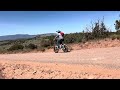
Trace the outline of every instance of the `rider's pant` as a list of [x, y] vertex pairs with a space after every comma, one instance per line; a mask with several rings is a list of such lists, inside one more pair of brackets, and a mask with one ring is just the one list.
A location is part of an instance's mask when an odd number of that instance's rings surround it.
[[59, 40], [58, 38], [57, 43], [58, 49], [60, 45], [60, 38]]
[[60, 44], [63, 44], [64, 39], [58, 39], [57, 41], [57, 45], [59, 49], [60, 47], [59, 48]]

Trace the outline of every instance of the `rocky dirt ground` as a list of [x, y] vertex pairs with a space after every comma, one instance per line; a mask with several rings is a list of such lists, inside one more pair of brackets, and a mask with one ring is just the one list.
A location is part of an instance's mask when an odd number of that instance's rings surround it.
[[57, 54], [50, 50], [43, 53], [38, 52], [36, 53], [31, 52], [33, 53], [5, 54], [0, 54], [0, 78], [3, 79], [120, 79], [120, 41], [118, 40], [113, 40], [105, 39], [107, 40], [102, 40], [98, 42], [88, 42], [84, 44], [82, 44], [72, 45], [73, 49], [73, 51], [72, 52], [64, 53], [61, 51], [58, 53]]

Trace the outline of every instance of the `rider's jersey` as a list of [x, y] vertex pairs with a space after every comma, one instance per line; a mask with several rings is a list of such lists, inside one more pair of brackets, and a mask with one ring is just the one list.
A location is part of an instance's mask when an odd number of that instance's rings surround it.
[[59, 32], [57, 35], [57, 39], [63, 39], [63, 37]]

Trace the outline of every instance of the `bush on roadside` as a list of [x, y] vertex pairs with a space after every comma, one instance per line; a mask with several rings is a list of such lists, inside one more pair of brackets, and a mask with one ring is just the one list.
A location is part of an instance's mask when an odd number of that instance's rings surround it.
[[23, 45], [15, 44], [11, 46], [8, 50], [9, 51], [19, 50], [23, 50], [24, 46]]
[[117, 39], [120, 40], [120, 35], [118, 35], [114, 34], [109, 37], [113, 40]]
[[27, 47], [26, 45], [26, 48], [33, 49], [37, 49], [37, 45], [33, 44], [30, 43]]
[[38, 50], [36, 51], [40, 51], [45, 52], [45, 48], [44, 47], [40, 47], [36, 49]]
[[41, 47], [47, 47], [51, 46], [51, 44], [49, 39], [42, 39], [41, 42]]
[[100, 24], [99, 20], [98, 19], [98, 21], [93, 24], [92, 24], [91, 28], [88, 28], [87, 26], [86, 30], [88, 30], [84, 33], [84, 37], [86, 41], [91, 40], [95, 40], [96, 39], [97, 40], [107, 38], [109, 35], [110, 34], [108, 29], [106, 27], [103, 21], [102, 20]]

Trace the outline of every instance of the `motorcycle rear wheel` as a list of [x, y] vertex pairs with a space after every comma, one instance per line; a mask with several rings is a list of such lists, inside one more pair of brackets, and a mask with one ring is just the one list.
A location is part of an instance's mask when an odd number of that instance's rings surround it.
[[54, 52], [57, 53], [59, 52], [59, 48], [56, 46], [54, 46]]

